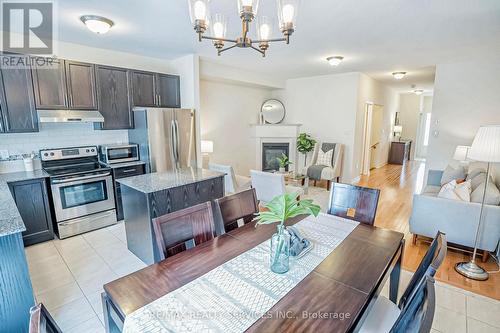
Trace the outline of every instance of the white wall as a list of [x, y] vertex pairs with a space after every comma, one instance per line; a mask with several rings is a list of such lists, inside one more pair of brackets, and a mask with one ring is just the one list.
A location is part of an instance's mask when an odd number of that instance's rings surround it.
[[407, 139], [412, 140], [411, 159], [414, 159], [416, 150], [417, 138], [417, 132], [419, 123], [419, 119], [421, 110], [421, 97], [413, 93], [400, 93], [400, 99], [399, 112], [400, 122], [402, 129], [401, 139]]
[[237, 174], [249, 175], [249, 169], [254, 169], [256, 164], [255, 139], [250, 124], [256, 124], [262, 103], [272, 95], [269, 89], [239, 84], [201, 80], [200, 88], [201, 120], [201, 139], [214, 141], [214, 151], [210, 156], [210, 162], [231, 165]]
[[[500, 124], [500, 60], [495, 62], [486, 61], [437, 65], [434, 93], [433, 110], [433, 119], [431, 127], [431, 135], [428, 150], [427, 168], [442, 169], [451, 161], [456, 145], [470, 145], [480, 125]], [[496, 166], [498, 181], [500, 178], [500, 167]]]

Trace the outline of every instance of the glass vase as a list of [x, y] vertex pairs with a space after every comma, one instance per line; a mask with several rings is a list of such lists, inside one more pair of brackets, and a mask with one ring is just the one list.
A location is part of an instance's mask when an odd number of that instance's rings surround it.
[[289, 269], [290, 243], [290, 236], [283, 225], [279, 225], [277, 228], [277, 233], [274, 234], [271, 239], [271, 246], [270, 267], [271, 271], [280, 274], [286, 273]]

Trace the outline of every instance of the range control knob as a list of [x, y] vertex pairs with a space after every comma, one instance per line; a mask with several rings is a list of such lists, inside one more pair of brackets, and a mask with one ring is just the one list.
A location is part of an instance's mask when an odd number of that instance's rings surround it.
[[50, 156], [54, 156], [54, 153], [52, 152], [51, 151]]
[[46, 157], [50, 155], [46, 152], [45, 154], [44, 152], [44, 156], [46, 156]]
[[89, 149], [86, 149], [86, 153], [89, 153]]
[[91, 152], [95, 152], [95, 149], [91, 149]]

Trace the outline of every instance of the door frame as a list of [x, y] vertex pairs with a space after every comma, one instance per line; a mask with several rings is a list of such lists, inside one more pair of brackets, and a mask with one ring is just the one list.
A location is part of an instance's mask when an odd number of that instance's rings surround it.
[[364, 119], [363, 134], [363, 142], [362, 140], [363, 145], [361, 159], [361, 165], [360, 174], [368, 176], [370, 175], [371, 159], [371, 148], [370, 150], [371, 142], [371, 138], [373, 122], [373, 110], [374, 106], [378, 106], [382, 108], [385, 106], [372, 102], [366, 102], [365, 105]]

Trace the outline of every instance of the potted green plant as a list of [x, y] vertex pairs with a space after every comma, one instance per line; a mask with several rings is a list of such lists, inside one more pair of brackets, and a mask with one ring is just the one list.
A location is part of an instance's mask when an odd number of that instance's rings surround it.
[[271, 245], [270, 268], [273, 272], [282, 274], [287, 272], [289, 268], [290, 244], [290, 235], [286, 230], [284, 224], [289, 219], [301, 215], [311, 215], [318, 216], [321, 207], [313, 203], [313, 200], [309, 199], [298, 200], [298, 193], [287, 193], [274, 198], [265, 205], [266, 211], [258, 212], [256, 219], [256, 225], [278, 223], [277, 232], [271, 237]]
[[280, 173], [284, 173], [289, 165], [293, 164], [289, 159], [289, 157], [283, 153], [282, 152], [282, 156], [277, 158], [277, 159], [279, 163], [279, 171]]
[[304, 155], [304, 166], [306, 166], [307, 160], [307, 154], [313, 150], [316, 143], [316, 139], [315, 141], [309, 134], [305, 133], [300, 133], [297, 139], [297, 150]]

